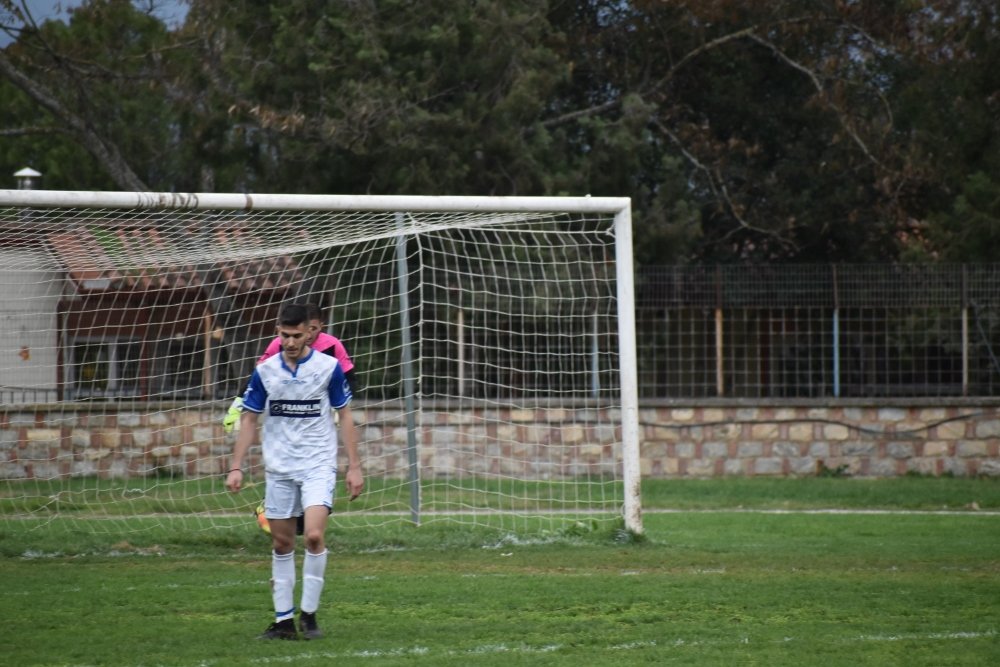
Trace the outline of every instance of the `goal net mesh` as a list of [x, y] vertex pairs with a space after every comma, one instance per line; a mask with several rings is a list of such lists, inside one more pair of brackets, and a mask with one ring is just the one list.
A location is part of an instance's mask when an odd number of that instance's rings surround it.
[[235, 435], [224, 432], [222, 418], [275, 333], [276, 312], [286, 302], [313, 302], [325, 309], [326, 332], [341, 339], [355, 365], [357, 384], [353, 406], [367, 491], [349, 504], [339, 482], [331, 524], [345, 528], [411, 521], [480, 524], [533, 532], [559, 529], [569, 523], [619, 521], [623, 502], [615, 236], [612, 214], [493, 211], [235, 210], [185, 208], [33, 207], [0, 205], [0, 526], [38, 527], [55, 518], [79, 521], [82, 530], [125, 533], [180, 519], [194, 530], [242, 524], [250, 525], [264, 489], [259, 443], [252, 448], [245, 491], [230, 495], [222, 484]]

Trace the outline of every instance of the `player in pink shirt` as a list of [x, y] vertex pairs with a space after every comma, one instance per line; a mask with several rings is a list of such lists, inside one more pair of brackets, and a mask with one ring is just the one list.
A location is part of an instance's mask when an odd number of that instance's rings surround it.
[[[339, 339], [320, 330], [309, 344], [312, 349], [336, 357], [345, 374], [350, 374], [354, 366], [345, 348]], [[281, 352], [280, 338], [275, 338], [268, 346], [263, 354], [257, 361], [257, 365]], [[315, 324], [319, 319], [310, 319], [310, 328], [320, 329], [322, 325]]]

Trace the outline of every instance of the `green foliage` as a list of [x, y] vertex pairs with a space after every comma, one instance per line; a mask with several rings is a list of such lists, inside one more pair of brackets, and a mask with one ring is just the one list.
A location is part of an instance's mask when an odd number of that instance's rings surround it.
[[817, 472], [817, 476], [823, 478], [834, 478], [849, 477], [849, 467], [846, 465], [839, 465], [833, 468], [828, 467], [824, 464], [820, 464]]
[[956, 197], [950, 211], [938, 213], [931, 218], [932, 225], [928, 233], [934, 247], [941, 248], [941, 259], [947, 261], [993, 263], [1000, 254], [1000, 182], [983, 172], [976, 172], [968, 177], [962, 185], [961, 193]]
[[0, 139], [0, 183], [4, 187], [14, 187], [13, 173], [27, 165], [43, 173], [42, 187], [53, 189], [111, 189], [112, 183], [96, 160], [62, 131], [48, 113], [40, 109], [8, 81], [0, 79], [0, 97], [5, 103], [0, 104], [0, 127], [7, 129], [11, 135]]
[[[225, 31], [225, 44], [206, 43], [210, 58], [219, 63], [213, 74], [225, 84], [229, 121], [254, 130], [246, 138], [265, 147], [253, 181], [262, 177], [270, 190], [297, 192], [379, 192], [508, 194], [537, 188], [528, 179], [536, 169], [523, 169], [517, 162], [530, 158], [522, 143], [523, 126], [538, 110], [551, 83], [553, 59], [537, 41], [545, 21], [537, 21], [537, 3], [476, 4], [387, 2], [377, 5], [334, 3], [280, 3], [264, 9], [257, 3], [206, 2], [193, 5], [189, 30]], [[493, 168], [502, 164], [508, 173], [504, 177]], [[246, 62], [260, 63], [248, 72]], [[222, 190], [233, 186], [220, 182]]]
[[[9, 49], [25, 73], [44, 85], [63, 107], [84, 121], [105, 143], [117, 145], [144, 180], [161, 183], [174, 161], [170, 137], [171, 108], [164, 103], [157, 53], [165, 46], [168, 35], [164, 24], [137, 9], [127, 0], [92, 0], [73, 11], [69, 25], [56, 21], [45, 22], [37, 32], [29, 31]], [[35, 129], [2, 150], [7, 159], [29, 162], [44, 175], [44, 185], [49, 188], [106, 188], [112, 184], [97, 157], [80, 151], [80, 134], [68, 131], [65, 120], [50, 110], [41, 113], [37, 103], [29, 103], [23, 91], [11, 91], [14, 107], [27, 112], [7, 121], [18, 121]], [[31, 140], [34, 136], [44, 137], [40, 147]]]
[[[150, 189], [325, 193], [548, 195], [626, 195], [632, 198], [640, 263], [767, 261], [854, 262], [941, 258], [967, 262], [990, 253], [991, 187], [977, 175], [998, 173], [997, 69], [1000, 58], [1000, 19], [990, 2], [945, 0], [929, 13], [923, 3], [665, 2], [594, 0], [580, 3], [404, 1], [371, 3], [192, 0], [185, 24], [172, 31], [127, 0], [87, 0], [75, 11], [69, 25], [50, 21], [4, 50], [11, 63], [81, 118], [83, 130], [41, 106], [8, 80], [0, 80], [5, 105], [0, 111], [0, 170], [13, 171], [29, 164], [44, 173], [46, 188], [104, 188], [122, 183], [120, 173], [98, 147], [114, 145]], [[955, 222], [984, 214], [966, 228]]]

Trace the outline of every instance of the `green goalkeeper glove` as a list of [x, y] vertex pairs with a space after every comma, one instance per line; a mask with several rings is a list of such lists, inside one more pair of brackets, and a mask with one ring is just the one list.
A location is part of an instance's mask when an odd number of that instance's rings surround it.
[[231, 433], [235, 430], [239, 430], [240, 419], [242, 411], [243, 402], [241, 397], [236, 397], [230, 406], [223, 420], [223, 425], [225, 433]]

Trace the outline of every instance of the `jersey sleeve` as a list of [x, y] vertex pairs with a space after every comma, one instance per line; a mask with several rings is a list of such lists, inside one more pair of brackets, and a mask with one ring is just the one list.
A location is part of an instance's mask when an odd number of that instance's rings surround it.
[[267, 398], [267, 392], [256, 368], [251, 377], [243, 396], [243, 409], [257, 413], [262, 413], [266, 404]]
[[328, 393], [331, 407], [337, 409], [341, 408], [349, 404], [353, 397], [349, 384], [339, 362], [332, 373], [328, 389]]
[[265, 350], [261, 357], [257, 360], [257, 364], [259, 364], [281, 352], [281, 348], [280, 339], [276, 337], [270, 343]]

